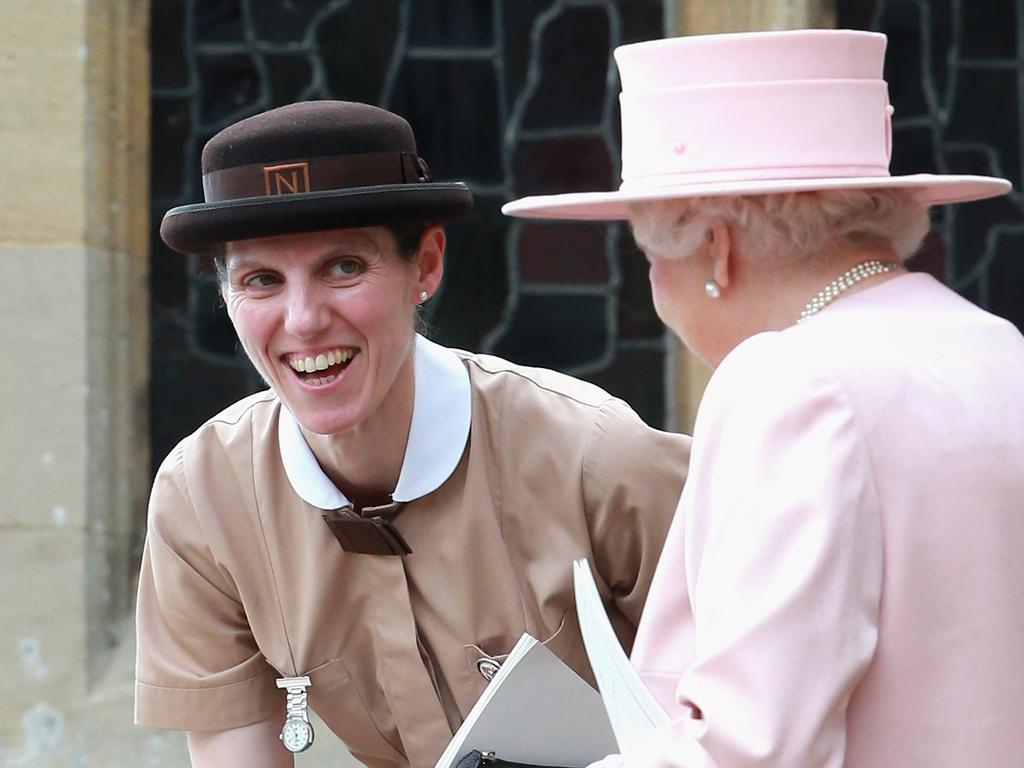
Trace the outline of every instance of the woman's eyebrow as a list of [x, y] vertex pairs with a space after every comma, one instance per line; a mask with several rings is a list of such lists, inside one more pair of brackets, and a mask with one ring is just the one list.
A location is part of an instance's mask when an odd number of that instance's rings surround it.
[[251, 257], [239, 256], [229, 256], [226, 261], [226, 267], [229, 272], [239, 269], [254, 268], [266, 268], [266, 265], [257, 259]]

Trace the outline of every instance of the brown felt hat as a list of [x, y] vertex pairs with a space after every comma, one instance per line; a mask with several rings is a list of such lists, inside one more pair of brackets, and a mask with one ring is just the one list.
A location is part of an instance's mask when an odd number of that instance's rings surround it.
[[160, 227], [161, 238], [172, 248], [182, 253], [200, 253], [219, 243], [260, 237], [415, 220], [440, 224], [463, 216], [472, 207], [472, 194], [463, 182], [433, 182], [426, 162], [418, 156], [412, 129], [402, 117], [375, 106], [345, 101], [313, 101], [288, 105], [250, 117], [221, 130], [206, 143], [202, 155], [204, 203], [175, 207], [166, 213]]

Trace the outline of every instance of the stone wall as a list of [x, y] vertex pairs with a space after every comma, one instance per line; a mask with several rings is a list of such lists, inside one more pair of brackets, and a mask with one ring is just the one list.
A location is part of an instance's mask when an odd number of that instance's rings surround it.
[[0, 38], [0, 79], [5, 97], [0, 113], [0, 146], [4, 147], [0, 196], [0, 258], [7, 285], [0, 298], [0, 402], [4, 403], [0, 441], [0, 569], [5, 590], [0, 645], [3, 695], [0, 699], [0, 766], [139, 765], [137, 745], [163, 750], [161, 738], [132, 730], [130, 706], [104, 717], [105, 703], [125, 688], [123, 676], [114, 684], [112, 670], [131, 666], [128, 641], [137, 543], [146, 492], [147, 438], [145, 393], [148, 357], [146, 319], [148, 127], [147, 2], [18, 0], [6, 3]]

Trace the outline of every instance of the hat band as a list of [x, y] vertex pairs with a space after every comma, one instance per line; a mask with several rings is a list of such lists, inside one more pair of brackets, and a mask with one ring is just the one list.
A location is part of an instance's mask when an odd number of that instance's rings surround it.
[[699, 172], [653, 175], [623, 180], [619, 189], [623, 192], [638, 192], [683, 185], [734, 182], [753, 182], [771, 180], [824, 179], [890, 177], [889, 170], [875, 166], [835, 165], [799, 166], [788, 165], [770, 167], [731, 169], [719, 171]]
[[288, 195], [360, 187], [397, 184], [412, 184], [430, 181], [430, 172], [424, 160], [413, 153], [401, 151], [311, 157], [268, 163], [257, 163], [216, 170], [203, 175], [204, 200], [208, 203], [245, 198]]
[[848, 175], [887, 175], [891, 148], [891, 111], [885, 81], [851, 80], [809, 80], [786, 82], [745, 83], [694, 88], [680, 88], [621, 94], [622, 136], [622, 179], [628, 182], [672, 176], [687, 176], [695, 180], [718, 180], [807, 177], [821, 169], [828, 175], [845, 168]]

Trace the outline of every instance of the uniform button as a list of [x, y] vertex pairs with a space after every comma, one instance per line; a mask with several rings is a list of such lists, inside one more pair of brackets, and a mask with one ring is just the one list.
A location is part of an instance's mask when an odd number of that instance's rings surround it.
[[485, 657], [478, 660], [476, 663], [477, 668], [481, 675], [488, 681], [492, 679], [498, 671], [500, 667], [500, 663], [496, 660], [488, 657]]

